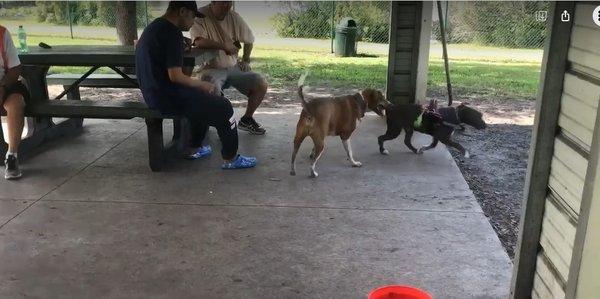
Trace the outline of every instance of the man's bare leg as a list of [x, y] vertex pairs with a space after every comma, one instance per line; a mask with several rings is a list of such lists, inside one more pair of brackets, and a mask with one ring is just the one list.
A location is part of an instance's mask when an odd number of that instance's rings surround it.
[[6, 99], [4, 103], [4, 107], [7, 112], [8, 140], [8, 153], [17, 153], [21, 140], [24, 124], [24, 112], [25, 104], [23, 96], [20, 94], [12, 94]]
[[264, 99], [268, 88], [267, 82], [263, 78], [258, 85], [251, 89], [248, 95], [248, 103], [246, 111], [244, 117], [252, 117], [253, 115]]

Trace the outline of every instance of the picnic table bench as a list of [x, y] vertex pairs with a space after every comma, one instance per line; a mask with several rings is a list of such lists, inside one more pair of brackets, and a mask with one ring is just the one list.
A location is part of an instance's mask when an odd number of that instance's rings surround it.
[[[118, 67], [135, 67], [135, 57], [133, 47], [129, 46], [57, 46], [50, 49], [31, 49], [29, 53], [20, 55], [23, 70], [22, 75], [28, 84], [31, 96], [26, 105], [26, 116], [35, 118], [33, 135], [23, 140], [21, 150], [27, 151], [45, 141], [81, 129], [83, 118], [120, 119], [144, 118], [147, 125], [149, 164], [152, 171], [161, 171], [166, 154], [183, 150], [188, 138], [188, 129], [184, 119], [176, 115], [162, 115], [157, 111], [148, 108], [142, 99], [96, 101], [81, 99], [79, 92], [79, 86], [113, 88], [137, 88], [136, 78], [123, 73]], [[195, 50], [186, 54], [184, 58], [184, 71], [190, 73], [194, 65], [207, 61], [217, 55], [215, 50]], [[74, 74], [46, 75], [50, 66], [87, 66], [92, 68], [83, 75]], [[171, 143], [165, 147], [163, 139], [163, 119], [173, 119], [174, 133]], [[52, 101], [48, 95], [47, 84], [62, 84], [66, 89]], [[99, 67], [108, 67], [114, 70], [116, 74], [93, 74]], [[69, 118], [59, 123], [53, 122], [52, 117]], [[62, 99], [66, 94], [68, 99]]]

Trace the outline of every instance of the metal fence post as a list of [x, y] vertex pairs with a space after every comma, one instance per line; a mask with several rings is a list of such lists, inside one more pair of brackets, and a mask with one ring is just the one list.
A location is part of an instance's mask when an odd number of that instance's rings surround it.
[[331, 22], [331, 53], [334, 53], [334, 44], [335, 30], [334, 26], [335, 10], [335, 1], [332, 1], [332, 5]]
[[69, 21], [69, 23], [71, 39], [74, 39], [73, 32], [72, 20], [71, 15], [70, 1], [67, 1], [67, 17]]
[[148, 1], [144, 1], [145, 5], [145, 25], [147, 28], [148, 24]]

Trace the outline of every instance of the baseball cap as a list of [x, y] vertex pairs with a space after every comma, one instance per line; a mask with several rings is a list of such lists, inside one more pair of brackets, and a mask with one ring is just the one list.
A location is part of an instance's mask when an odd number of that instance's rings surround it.
[[198, 9], [197, 5], [195, 1], [170, 1], [168, 7], [168, 9], [177, 9], [182, 8], [182, 7], [190, 10], [194, 12], [196, 17], [201, 18], [205, 18], [204, 14], [200, 13]]

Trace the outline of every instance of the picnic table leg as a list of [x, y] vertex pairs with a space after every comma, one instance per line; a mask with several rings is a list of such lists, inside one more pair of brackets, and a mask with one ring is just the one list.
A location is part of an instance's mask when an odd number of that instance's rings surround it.
[[[34, 119], [26, 118], [28, 125], [27, 129], [29, 137], [23, 139], [21, 143], [19, 153], [26, 155], [36, 147], [45, 141], [69, 134], [81, 131], [81, 122], [76, 119], [70, 119], [54, 125], [51, 117], [38, 117]], [[29, 65], [22, 65], [22, 77], [25, 79], [31, 96], [26, 102], [26, 115], [27, 113], [27, 107], [41, 103], [49, 100], [47, 87], [46, 76], [49, 66]]]
[[162, 170], [164, 159], [163, 148], [164, 150], [163, 138], [162, 119], [156, 118], [146, 118], [145, 120], [147, 128], [148, 142], [149, 163], [151, 170], [157, 172]]
[[[75, 100], [80, 101], [81, 99], [79, 86], [77, 86], [68, 91], [67, 96], [67, 100]], [[74, 124], [78, 127], [82, 127], [83, 125], [83, 118], [73, 118], [73, 119], [76, 123]], [[63, 85], [63, 90], [68, 90], [70, 86], [71, 85]]]

